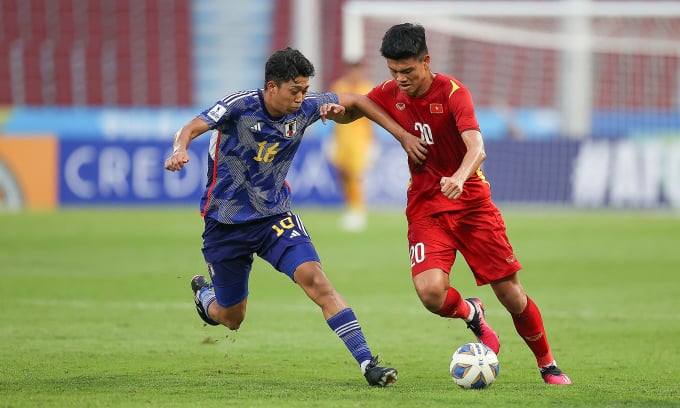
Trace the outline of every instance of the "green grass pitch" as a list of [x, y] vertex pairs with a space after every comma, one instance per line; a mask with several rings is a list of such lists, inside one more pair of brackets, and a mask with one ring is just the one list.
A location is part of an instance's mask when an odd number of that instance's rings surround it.
[[419, 303], [411, 284], [403, 213], [397, 210], [371, 212], [368, 231], [348, 234], [337, 230], [338, 210], [298, 209], [321, 255], [326, 273], [355, 310], [373, 351], [399, 370], [399, 382], [385, 389], [369, 388], [351, 356], [327, 326], [316, 306], [292, 282], [258, 259], [251, 276], [248, 316], [238, 332], [202, 325], [193, 308], [189, 286], [190, 277], [205, 270], [200, 251], [202, 220], [194, 208], [67, 210], [50, 213], [0, 213], [0, 407], [439, 407], [595, 407], [641, 407], [680, 406], [680, 216], [669, 213], [547, 211], [505, 210], [510, 239], [525, 269], [519, 273], [526, 289], [541, 308], [555, 357], [575, 383], [568, 387], [547, 386], [541, 382], [532, 355], [516, 333], [510, 318], [487, 287], [477, 288], [461, 257], [451, 276], [465, 297], [478, 296], [485, 301], [488, 322], [501, 334], [500, 377], [488, 390], [468, 391], [455, 387], [448, 375], [449, 356], [460, 344], [475, 340], [462, 322], [445, 320], [427, 312]]

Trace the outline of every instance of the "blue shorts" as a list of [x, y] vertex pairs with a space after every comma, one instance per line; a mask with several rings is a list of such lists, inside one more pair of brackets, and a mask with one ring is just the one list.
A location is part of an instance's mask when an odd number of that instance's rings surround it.
[[239, 303], [248, 296], [248, 281], [255, 253], [279, 271], [284, 273], [294, 280], [293, 275], [298, 266], [305, 262], [312, 261], [321, 261], [301, 220], [297, 215], [288, 212], [283, 214], [245, 223], [235, 224], [223, 224], [212, 218], [204, 217], [205, 229], [203, 235], [203, 246], [202, 250], [214, 288], [218, 304], [224, 307], [229, 307]]

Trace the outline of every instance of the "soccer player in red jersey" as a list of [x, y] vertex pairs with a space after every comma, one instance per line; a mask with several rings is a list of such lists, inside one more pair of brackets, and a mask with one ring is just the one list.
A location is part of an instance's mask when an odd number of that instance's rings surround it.
[[539, 309], [526, 293], [517, 275], [522, 266], [514, 253], [500, 212], [491, 199], [490, 187], [480, 167], [486, 157], [482, 137], [469, 90], [454, 77], [431, 71], [425, 32], [423, 26], [406, 23], [393, 26], [384, 35], [380, 49], [392, 77], [367, 94], [404, 128], [416, 136], [399, 139], [407, 154], [411, 180], [407, 193], [406, 215], [408, 223], [408, 236], [413, 283], [420, 300], [429, 311], [446, 318], [462, 318], [480, 341], [498, 353], [500, 345], [497, 335], [485, 321], [483, 303], [477, 298], [463, 299], [460, 293], [450, 285], [449, 275], [458, 252], [463, 255], [473, 273], [478, 285], [489, 284], [500, 302], [510, 313], [517, 331], [535, 355], [542, 378], [548, 384], [571, 384], [571, 379], [558, 368], [550, 349]]

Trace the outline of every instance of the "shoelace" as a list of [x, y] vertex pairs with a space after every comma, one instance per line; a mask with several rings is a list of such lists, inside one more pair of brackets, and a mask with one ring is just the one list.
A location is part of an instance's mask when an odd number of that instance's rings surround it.
[[479, 316], [478, 312], [475, 309], [475, 313], [472, 320], [466, 323], [467, 328], [471, 329], [475, 334], [480, 335], [481, 335], [482, 331], [481, 328], [481, 324], [478, 324], [480, 319], [478, 318]]
[[376, 356], [373, 356], [370, 361], [366, 367], [366, 370], [376, 367], [378, 364], [379, 362], [377, 354]]
[[555, 366], [547, 366], [549, 367], [545, 367], [541, 368], [541, 374], [545, 375], [548, 374], [557, 376], [562, 375], [562, 371], [558, 368]]

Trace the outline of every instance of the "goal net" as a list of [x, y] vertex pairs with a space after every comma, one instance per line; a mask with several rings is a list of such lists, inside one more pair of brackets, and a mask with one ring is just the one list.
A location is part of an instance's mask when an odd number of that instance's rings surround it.
[[[590, 206], [608, 205], [628, 207], [645, 207], [671, 204], [680, 206], [680, 170], [672, 163], [680, 158], [680, 115], [680, 2], [658, 1], [593, 1], [587, 0], [545, 1], [371, 1], [349, 0], [343, 7], [343, 58], [350, 60], [362, 59], [372, 80], [377, 84], [389, 75], [379, 51], [382, 36], [391, 25], [406, 22], [420, 23], [426, 28], [432, 71], [453, 75], [471, 90], [485, 140], [501, 142], [495, 162], [503, 161], [499, 174], [512, 191], [494, 187], [494, 193], [509, 201], [572, 204]], [[631, 187], [615, 178], [622, 169], [651, 167], [645, 175], [623, 174], [644, 187]], [[640, 144], [657, 143], [660, 138], [667, 140], [667, 147], [650, 153]], [[512, 140], [524, 140], [523, 147], [501, 145]], [[669, 171], [676, 172], [671, 181], [660, 179]], [[632, 154], [622, 146], [634, 145]], [[630, 198], [637, 194], [648, 194], [645, 198]], [[522, 157], [512, 157], [511, 152], [516, 152]]]

